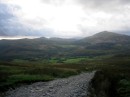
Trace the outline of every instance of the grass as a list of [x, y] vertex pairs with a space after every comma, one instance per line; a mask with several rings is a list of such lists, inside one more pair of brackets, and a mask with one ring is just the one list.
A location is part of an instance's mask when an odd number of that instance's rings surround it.
[[15, 84], [23, 83], [27, 83], [39, 81], [47, 81], [52, 80], [56, 78], [68, 77], [69, 76], [74, 75], [78, 73], [76, 69], [72, 69], [74, 70], [67, 68], [59, 68], [55, 67], [55, 65], [38, 64], [30, 64], [33, 62], [30, 62], [30, 63], [25, 61], [24, 65], [23, 62], [24, 61], [19, 61], [21, 62], [0, 62], [0, 73], [1, 77], [0, 82], [1, 83], [0, 86], [0, 90], [8, 89], [8, 87], [12, 86], [10, 87], [17, 85]]
[[64, 63], [79, 63], [86, 60], [86, 58], [72, 58], [68, 59], [66, 59], [66, 60], [62, 62]]
[[36, 61], [23, 60], [15, 59], [14, 61], [10, 62], [0, 62], [0, 73], [1, 77], [0, 82], [0, 91], [8, 89], [8, 87], [12, 87], [15, 86], [20, 83], [30, 83], [40, 81], [47, 81], [52, 80], [56, 78], [60, 78], [67, 77], [73, 75], [81, 73], [79, 72], [84, 72], [94, 70], [100, 70], [105, 71], [106, 75], [110, 78], [112, 83], [113, 83], [113, 89], [114, 87], [116, 91], [118, 96], [116, 97], [129, 97], [130, 93], [129, 91], [130, 89], [130, 58], [128, 57], [113, 57], [107, 56], [109, 57], [100, 57], [88, 58], [83, 57], [69, 58], [62, 58], [60, 59], [56, 58], [44, 59]]
[[54, 77], [47, 75], [35, 75], [23, 74], [19, 74], [17, 75], [13, 75], [9, 76], [8, 80], [7, 78], [7, 83], [12, 84], [16, 83], [17, 81], [17, 83], [20, 82], [28, 82], [26, 81], [30, 82], [41, 81], [48, 81], [54, 79]]
[[130, 80], [124, 79], [123, 79], [118, 82], [118, 86], [119, 86], [117, 91], [118, 93], [119, 95], [120, 93], [120, 97], [130, 97]]

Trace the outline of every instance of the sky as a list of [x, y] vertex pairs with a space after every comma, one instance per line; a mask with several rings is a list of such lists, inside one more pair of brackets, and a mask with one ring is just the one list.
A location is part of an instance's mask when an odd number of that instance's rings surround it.
[[121, 33], [130, 35], [130, 0], [0, 0], [0, 37], [6, 36], [11, 37], [15, 37], [19, 36], [21, 37], [25, 36], [32, 37], [56, 37], [67, 38], [82, 37], [86, 37], [102, 31], [107, 31]]

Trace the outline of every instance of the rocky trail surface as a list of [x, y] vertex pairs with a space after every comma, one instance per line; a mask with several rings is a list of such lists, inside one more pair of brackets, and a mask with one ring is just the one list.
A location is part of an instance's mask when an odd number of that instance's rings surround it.
[[79, 75], [73, 76], [72, 76], [68, 78], [59, 79], [47, 82], [39, 82], [29, 85], [24, 86], [17, 88], [14, 90], [12, 90], [8, 91], [6, 97], [87, 97], [88, 92], [87, 88], [88, 90], [89, 83], [93, 77], [95, 73], [96, 72], [91, 72], [87, 73], [83, 73]]

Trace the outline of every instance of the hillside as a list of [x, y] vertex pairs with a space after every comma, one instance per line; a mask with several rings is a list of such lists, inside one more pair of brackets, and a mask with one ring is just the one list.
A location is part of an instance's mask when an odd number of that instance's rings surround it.
[[[0, 40], [0, 73], [1, 77], [0, 82], [1, 82], [0, 87], [0, 97], [6, 94], [2, 92], [9, 89], [9, 97], [14, 97], [14, 95], [20, 96], [25, 94], [29, 95], [33, 95], [35, 97], [39, 96], [41, 89], [38, 83], [39, 91], [35, 83], [34, 90], [31, 85], [25, 89], [21, 88], [14, 90], [16, 86], [42, 81], [48, 81], [52, 82], [51, 84], [56, 81], [54, 79], [66, 77], [78, 74], [82, 72], [86, 72], [94, 70], [102, 70], [97, 73], [94, 77], [91, 82], [92, 90], [90, 86], [90, 93], [92, 93], [92, 97], [95, 95], [99, 95], [96, 97], [101, 97], [103, 92], [110, 96], [107, 97], [128, 97], [123, 95], [129, 95], [130, 83], [130, 64], [130, 36], [110, 32], [101, 32], [89, 37], [84, 38], [79, 40], [77, 39], [72, 39], [50, 38], [46, 38], [44, 37], [32, 39], [5, 40]], [[82, 76], [79, 80], [70, 81], [68, 86], [64, 80], [66, 86], [62, 88], [60, 87], [61, 91], [66, 91], [61, 94], [60, 95], [63, 95], [67, 93], [72, 93], [67, 89], [71, 87], [69, 86], [74, 86], [71, 90], [76, 90], [76, 92], [69, 95], [77, 95], [82, 93], [77, 92], [77, 88], [80, 91], [80, 87], [74, 87], [78, 85], [73, 83], [80, 83], [81, 86], [83, 86], [83, 82], [78, 81], [84, 81]], [[42, 87], [42, 89], [48, 89], [42, 92], [42, 96], [46, 92], [51, 94], [50, 89], [55, 91], [54, 97], [56, 95], [60, 96], [58, 91], [56, 92], [55, 90], [59, 90], [56, 82], [53, 87], [50, 88], [50, 86]], [[60, 80], [61, 84], [63, 87], [64, 83]], [[33, 93], [29, 91], [31, 87]], [[35, 92], [35, 88], [39, 93]], [[85, 82], [87, 77], [85, 75]], [[49, 81], [53, 79], [55, 81]], [[66, 89], [67, 91], [63, 90]], [[108, 96], [103, 96], [106, 97]]]
[[88, 37], [85, 38], [80, 40], [81, 43], [88, 43], [92, 44], [105, 43], [116, 43], [114, 44], [121, 43], [130, 43], [130, 36], [125, 35], [121, 34], [113, 33], [114, 32], [102, 31], [104, 32], [100, 32], [92, 36]]
[[19, 59], [33, 59], [40, 58], [63, 57], [67, 57], [84, 56], [88, 57], [92, 56], [96, 56], [109, 55], [123, 53], [128, 53], [129, 55], [130, 45], [130, 36], [104, 31], [105, 32], [101, 32], [89, 37], [84, 38], [79, 40], [75, 39], [71, 39], [53, 38], [47, 38], [43, 37], [34, 39], [28, 39], [10, 40], [0, 40], [0, 60], [11, 60], [16, 58]]

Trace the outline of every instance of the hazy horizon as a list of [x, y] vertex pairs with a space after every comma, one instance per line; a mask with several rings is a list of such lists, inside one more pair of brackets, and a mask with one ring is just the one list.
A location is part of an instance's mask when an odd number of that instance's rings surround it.
[[[81, 39], [92, 36], [96, 34], [106, 32], [111, 33], [115, 33], [116, 35], [116, 32], [114, 32], [102, 31], [103, 32], [99, 32], [88, 36], [76, 37], [53, 37], [39, 36], [0, 36], [0, 40], [13, 40], [26, 39], [32, 39], [41, 38], [45, 38], [49, 39], [54, 38], [67, 39]], [[130, 35], [121, 33], [117, 33], [117, 34], [126, 35], [130, 36]]]

